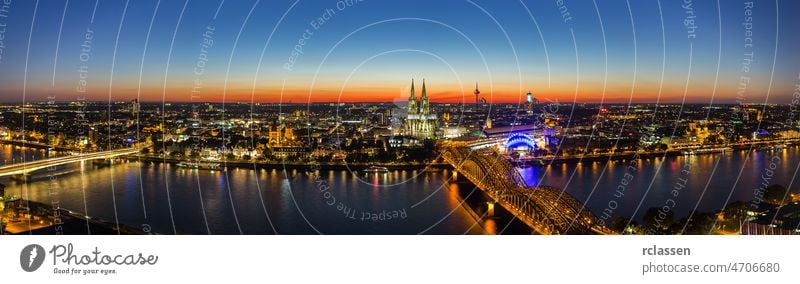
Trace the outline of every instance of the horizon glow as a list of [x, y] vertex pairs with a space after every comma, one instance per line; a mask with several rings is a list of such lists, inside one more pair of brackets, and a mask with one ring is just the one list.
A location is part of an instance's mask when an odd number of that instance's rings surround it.
[[379, 1], [375, 0], [319, 1], [124, 1], [67, 0], [61, 1], [13, 1], [0, 15], [0, 103], [46, 101], [118, 101], [139, 99], [143, 102], [256, 102], [263, 103], [350, 102], [392, 102], [407, 99], [411, 79], [426, 79], [430, 100], [435, 103], [472, 103], [474, 85], [478, 82], [482, 97], [493, 103], [521, 103], [529, 90], [541, 101], [593, 103], [694, 103], [717, 104], [738, 103], [789, 103], [800, 86], [800, 38], [800, 18], [792, 16], [800, 7], [796, 1], [708, 1], [610, 1], [504, 1]]

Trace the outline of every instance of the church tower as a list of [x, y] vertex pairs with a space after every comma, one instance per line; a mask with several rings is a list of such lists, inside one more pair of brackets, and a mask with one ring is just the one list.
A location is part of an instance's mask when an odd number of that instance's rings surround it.
[[426, 92], [425, 81], [423, 78], [422, 92], [420, 100], [420, 112], [422, 115], [426, 115], [430, 114], [429, 101]]
[[[412, 78], [412, 80], [410, 94], [410, 96], [408, 100], [408, 114], [417, 114], [418, 112], [418, 107], [416, 101], [414, 86], [414, 82]], [[423, 86], [423, 96], [424, 94], [424, 88]], [[424, 87], [424, 82], [423, 85]]]

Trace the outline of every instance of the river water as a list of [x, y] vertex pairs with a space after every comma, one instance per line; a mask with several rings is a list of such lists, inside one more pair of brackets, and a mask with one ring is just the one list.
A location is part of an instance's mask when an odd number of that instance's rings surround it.
[[[797, 193], [798, 187], [795, 179], [800, 161], [800, 147], [794, 146], [783, 149], [766, 151], [735, 151], [726, 153], [617, 161], [604, 161], [538, 166], [519, 169], [529, 185], [549, 185], [564, 189], [586, 205], [591, 211], [598, 215], [605, 210], [613, 209], [614, 216], [633, 217], [640, 220], [649, 207], [671, 206], [676, 218], [687, 216], [693, 210], [704, 212], [714, 212], [735, 201], [752, 201], [764, 178], [768, 184], [780, 184]], [[617, 189], [623, 193], [616, 193]]]
[[[27, 184], [0, 177], [0, 183], [7, 184], [6, 193], [48, 204], [52, 204], [93, 217], [166, 234], [406, 234], [467, 234], [508, 233], [504, 220], [478, 220], [485, 210], [485, 197], [466, 182], [450, 182], [450, 171], [393, 171], [377, 174], [342, 171], [290, 171], [236, 168], [223, 171], [188, 169], [165, 163], [128, 161], [109, 166], [97, 166], [90, 162], [77, 163], [35, 173]], [[748, 153], [743, 151], [729, 153], [639, 160], [631, 167], [633, 161], [591, 162], [537, 166], [518, 169], [530, 186], [539, 184], [564, 188], [596, 214], [605, 210], [612, 199], [616, 204], [612, 215], [640, 218], [649, 207], [662, 207], [668, 199], [675, 200], [675, 217], [683, 217], [696, 207], [700, 211], [715, 211], [734, 200], [751, 200], [765, 170], [772, 168], [774, 172], [769, 182], [797, 189], [793, 181], [800, 158], [800, 147], [791, 147], [784, 150]], [[27, 160], [45, 157], [45, 152], [0, 144], [0, 162], [10, 163], [20, 160], [25, 153]], [[671, 191], [682, 179], [685, 186], [678, 196], [671, 195]], [[616, 198], [614, 193], [618, 188], [627, 179], [623, 194]]]
[[[472, 188], [463, 183], [448, 183], [448, 171], [396, 171], [380, 174], [368, 174], [344, 171], [315, 171], [311, 172], [290, 170], [284, 174], [279, 170], [230, 169], [226, 171], [188, 169], [165, 163], [124, 161], [111, 166], [97, 166], [88, 161], [35, 172], [31, 181], [24, 183], [0, 177], [0, 183], [7, 184], [6, 193], [47, 204], [53, 204], [92, 217], [167, 234], [319, 234], [484, 234], [483, 223], [478, 221], [462, 203], [462, 196], [468, 196]], [[2, 145], [0, 160], [19, 161], [23, 152], [30, 158], [41, 158], [45, 152], [37, 150], [22, 150], [16, 146]]]

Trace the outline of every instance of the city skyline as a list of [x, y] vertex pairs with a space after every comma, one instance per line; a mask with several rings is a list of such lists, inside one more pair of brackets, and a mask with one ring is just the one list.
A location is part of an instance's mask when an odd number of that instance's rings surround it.
[[137, 1], [102, 2], [101, 1], [15, 2], [3, 12], [3, 47], [0, 63], [1, 103], [80, 100], [117, 101], [139, 99], [143, 102], [394, 102], [406, 99], [410, 78], [427, 79], [431, 103], [472, 103], [475, 81], [481, 85], [481, 96], [491, 103], [523, 103], [529, 90], [542, 100], [588, 103], [703, 103], [710, 104], [751, 103], [789, 103], [798, 82], [799, 41], [791, 36], [800, 26], [790, 14], [798, 4], [790, 1], [763, 2], [677, 3], [616, 1], [552, 3], [457, 1], [397, 3], [364, 1], [270, 3], [262, 1], [181, 2]]
[[[293, 282], [409, 282], [426, 280], [463, 283], [509, 283], [539, 279], [610, 279], [624, 283], [683, 281], [703, 278], [763, 282], [792, 278], [797, 255], [787, 241], [800, 235], [800, 39], [800, 0], [509, 0], [287, 0], [0, 0], [0, 239], [5, 239], [4, 278], [26, 280], [61, 278], [85, 282], [132, 282], [142, 278], [202, 282], [254, 278]], [[491, 266], [480, 273], [462, 273], [464, 266]], [[433, 235], [440, 243], [426, 241], [424, 235]]]

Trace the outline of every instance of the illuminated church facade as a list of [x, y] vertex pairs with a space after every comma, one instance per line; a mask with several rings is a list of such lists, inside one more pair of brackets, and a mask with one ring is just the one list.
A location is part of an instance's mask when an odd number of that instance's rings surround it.
[[427, 96], [424, 79], [423, 79], [421, 95], [418, 101], [416, 97], [414, 83], [412, 78], [410, 95], [408, 101], [408, 113], [404, 125], [404, 130], [405, 134], [419, 139], [427, 139], [434, 138], [436, 130], [436, 123], [437, 117], [435, 113], [431, 113], [429, 100]]

